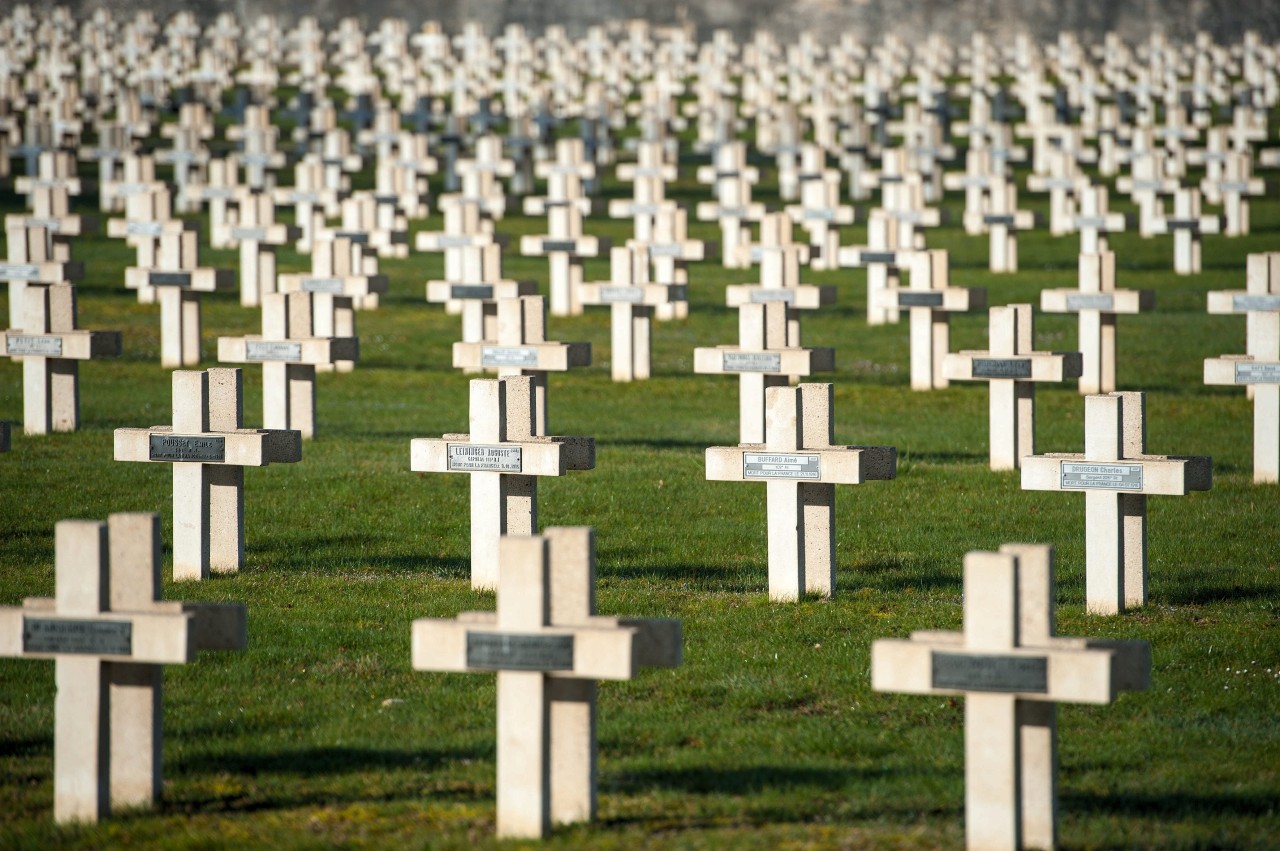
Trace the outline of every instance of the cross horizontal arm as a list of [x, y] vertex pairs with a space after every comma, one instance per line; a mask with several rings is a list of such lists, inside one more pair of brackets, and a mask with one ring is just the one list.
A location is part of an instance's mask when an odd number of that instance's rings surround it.
[[[414, 669], [450, 672], [493, 672], [499, 670], [530, 670], [577, 679], [627, 680], [633, 678], [639, 666], [637, 630], [632, 628], [546, 627], [525, 634], [501, 629], [495, 624], [434, 619], [417, 619], [412, 624], [412, 664]], [[468, 646], [474, 646], [475, 636], [510, 637], [516, 642], [527, 637], [542, 639], [568, 638], [569, 652], [556, 660], [527, 660], [476, 664]]]
[[[517, 442], [507, 442], [492, 444], [471, 444], [469, 434], [446, 434], [439, 438], [419, 438], [411, 441], [411, 472], [503, 472], [533, 476], [560, 476], [571, 470], [589, 470], [595, 467], [595, 444], [592, 437], [541, 436], [529, 437]], [[494, 450], [487, 459], [477, 450]]]
[[834, 350], [830, 347], [744, 351], [735, 346], [695, 347], [694, 354], [694, 372], [705, 374], [726, 374], [757, 373], [806, 376], [817, 372], [834, 370]]
[[[114, 458], [118, 461], [205, 461], [236, 466], [266, 466], [271, 463], [293, 463], [301, 460], [301, 436], [298, 430], [265, 430], [243, 429], [233, 431], [192, 434], [174, 434], [172, 426], [155, 426], [149, 429], [133, 428], [116, 428]], [[187, 438], [211, 441], [222, 456], [217, 460], [202, 457], [173, 458], [162, 444], [181, 440]], [[182, 452], [182, 446], [169, 446], [175, 452]]]
[[1091, 460], [1080, 454], [1050, 454], [1022, 457], [1021, 487], [1025, 490], [1066, 491], [1098, 490], [1151, 495], [1184, 495], [1193, 490], [1209, 490], [1212, 484], [1212, 458], [1200, 456], [1160, 456], [1146, 455], [1110, 461]]
[[743, 444], [736, 447], [709, 447], [706, 451], [706, 479], [713, 481], [788, 481], [841, 484], [859, 484], [866, 481], [894, 479], [896, 475], [896, 446], [840, 446], [810, 450], [801, 449], [784, 452], [769, 449], [763, 444]]
[[223, 363], [249, 363], [282, 362], [305, 364], [329, 364], [338, 361], [356, 361], [359, 355], [358, 339], [354, 337], [310, 338], [276, 340], [254, 335], [234, 338], [218, 337], [218, 360]]

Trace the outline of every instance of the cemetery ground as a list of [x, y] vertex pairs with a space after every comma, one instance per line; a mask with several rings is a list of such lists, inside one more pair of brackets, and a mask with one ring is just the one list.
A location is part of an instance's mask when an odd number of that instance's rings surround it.
[[[907, 324], [867, 326], [864, 270], [801, 273], [805, 282], [837, 284], [838, 304], [804, 317], [804, 343], [836, 347], [835, 415], [837, 443], [897, 446], [898, 478], [838, 492], [836, 595], [783, 605], [766, 601], [765, 488], [704, 481], [704, 448], [737, 443], [737, 386], [730, 377], [693, 375], [692, 348], [735, 341], [737, 314], [724, 306], [725, 285], [755, 280], [755, 270], [725, 270], [715, 260], [690, 267], [690, 318], [653, 324], [653, 379], [623, 385], [609, 381], [609, 312], [549, 320], [550, 337], [592, 342], [593, 366], [550, 377], [550, 434], [595, 436], [597, 469], [542, 483], [539, 524], [596, 527], [599, 612], [683, 620], [684, 666], [600, 686], [598, 822], [555, 831], [551, 847], [959, 847], [963, 841], [963, 700], [871, 693], [871, 640], [960, 627], [963, 553], [1017, 541], [1055, 544], [1059, 634], [1147, 640], [1153, 648], [1152, 688], [1109, 705], [1059, 707], [1060, 830], [1064, 847], [1267, 847], [1280, 831], [1280, 487], [1252, 484], [1252, 404], [1241, 389], [1203, 385], [1203, 358], [1244, 351], [1244, 318], [1206, 314], [1207, 291], [1243, 288], [1246, 253], [1280, 248], [1280, 199], [1255, 201], [1252, 236], [1205, 238], [1203, 273], [1174, 276], [1170, 239], [1112, 235], [1120, 287], [1155, 289], [1156, 310], [1119, 319], [1119, 388], [1147, 391], [1148, 452], [1213, 456], [1213, 490], [1149, 503], [1150, 604], [1117, 617], [1084, 615], [1084, 499], [1020, 489], [1018, 473], [987, 469], [987, 387], [962, 381], [928, 393], [909, 390]], [[448, 366], [460, 319], [423, 300], [425, 281], [442, 276], [439, 254], [381, 261], [391, 286], [379, 309], [358, 315], [361, 359], [354, 373], [319, 376], [317, 438], [304, 445], [302, 462], [252, 472], [246, 477], [247, 555], [242, 573], [174, 587], [165, 564], [166, 598], [246, 603], [250, 648], [166, 671], [163, 801], [151, 812], [122, 813], [95, 827], [58, 827], [52, 822], [53, 663], [0, 659], [0, 847], [483, 846], [494, 844], [494, 678], [411, 671], [410, 621], [495, 606], [468, 585], [468, 477], [410, 473], [409, 440], [467, 430], [467, 376]], [[72, 247], [87, 272], [80, 284], [80, 327], [123, 330], [124, 357], [83, 366], [81, 431], [29, 438], [14, 430], [13, 451], [0, 457], [0, 606], [53, 592], [54, 522], [157, 510], [172, 544], [169, 468], [112, 461], [112, 429], [170, 421], [170, 371], [158, 365], [159, 313], [122, 286], [133, 250], [102, 235], [102, 222]], [[1039, 302], [1040, 289], [1076, 285], [1078, 238], [1024, 232], [1018, 274], [988, 274], [986, 238], [963, 235], [959, 194], [947, 194], [948, 225], [930, 233], [929, 246], [950, 249], [953, 284], [988, 287], [989, 303]], [[1070, 382], [1038, 389], [1037, 452], [1079, 452], [1085, 404]], [[229, 293], [204, 299], [203, 367], [214, 366], [215, 337], [258, 332], [259, 317]], [[1037, 315], [1037, 350], [1075, 350], [1075, 315]], [[986, 348], [986, 312], [953, 318], [952, 350]], [[20, 419], [20, 366], [0, 361], [0, 418]], [[506, 277], [546, 280], [547, 261], [506, 250]], [[261, 371], [245, 369], [245, 424], [261, 425]], [[687, 162], [671, 196], [687, 204], [707, 198]], [[584, 230], [622, 243], [631, 224], [593, 215]], [[544, 219], [508, 215], [496, 228], [512, 237], [544, 231]], [[203, 250], [205, 265], [235, 268], [236, 252]], [[307, 258], [282, 249], [280, 271], [306, 269]], [[587, 262], [586, 281], [608, 278], [607, 259]], [[695, 223], [690, 236], [714, 240], [713, 225]], [[862, 242], [865, 216], [841, 240]], [[1022, 204], [1045, 215], [1046, 200], [1028, 195]], [[20, 197], [2, 194], [3, 212], [20, 210]], [[627, 190], [608, 178], [604, 195], [622, 198]], [[438, 213], [412, 229], [439, 229]], [[778, 204], [763, 184], [756, 199]]]

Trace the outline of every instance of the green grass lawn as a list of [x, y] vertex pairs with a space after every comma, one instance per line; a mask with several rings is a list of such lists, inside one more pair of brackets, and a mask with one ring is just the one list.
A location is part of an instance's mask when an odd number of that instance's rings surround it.
[[[569, 847], [956, 847], [963, 843], [963, 700], [870, 692], [869, 643], [920, 629], [960, 629], [963, 553], [1014, 541], [1056, 545], [1059, 634], [1147, 639], [1153, 648], [1152, 688], [1109, 705], [1060, 707], [1060, 830], [1065, 847], [1269, 847], [1280, 833], [1280, 487], [1252, 485], [1252, 409], [1242, 390], [1202, 385], [1203, 358], [1244, 351], [1245, 319], [1206, 314], [1206, 291], [1243, 288], [1246, 253], [1280, 249], [1280, 199], [1254, 203], [1252, 236], [1205, 238], [1203, 274], [1172, 275], [1172, 239], [1115, 235], [1120, 287], [1155, 289], [1156, 311], [1119, 320], [1120, 388], [1147, 391], [1149, 452], [1213, 456], [1212, 491], [1149, 501], [1150, 605], [1119, 617], [1084, 615], [1084, 503], [1080, 495], [1021, 491], [1017, 474], [987, 469], [987, 388], [975, 382], [923, 394], [909, 390], [907, 325], [867, 326], [864, 271], [805, 273], [805, 281], [837, 284], [838, 304], [804, 320], [805, 343], [836, 348], [834, 429], [839, 442], [897, 446], [898, 479], [838, 489], [838, 590], [833, 599], [767, 603], [764, 487], [704, 481], [704, 447], [737, 442], [737, 387], [730, 377], [692, 375], [692, 348], [736, 342], [736, 318], [723, 304], [724, 286], [756, 277], [708, 262], [692, 267], [690, 319], [653, 326], [653, 380], [619, 386], [610, 382], [608, 310], [549, 320], [549, 337], [592, 342], [594, 365], [550, 379], [550, 433], [596, 438], [597, 469], [541, 482], [540, 525], [590, 525], [597, 529], [600, 613], [679, 618], [685, 626], [684, 666], [600, 686], [599, 821], [554, 832], [550, 845]], [[52, 824], [53, 663], [0, 660], [0, 847], [483, 846], [494, 844], [494, 677], [416, 673], [409, 668], [410, 621], [494, 607], [494, 597], [468, 587], [468, 477], [409, 473], [409, 440], [467, 429], [467, 377], [449, 366], [460, 320], [424, 302], [424, 281], [442, 276], [438, 254], [382, 263], [392, 286], [380, 309], [358, 316], [362, 360], [354, 374], [319, 376], [317, 439], [304, 445], [303, 461], [246, 473], [247, 564], [240, 574], [165, 589], [166, 598], [247, 603], [250, 649], [167, 669], [163, 799], [152, 812], [121, 813], [99, 827], [61, 828]], [[55, 522], [125, 511], [159, 511], [171, 542], [170, 471], [163, 465], [114, 463], [111, 430], [170, 421], [170, 372], [159, 367], [158, 307], [139, 305], [122, 284], [132, 253], [100, 224], [73, 248], [87, 270], [79, 289], [81, 328], [124, 331], [124, 357], [82, 365], [82, 430], [30, 439], [15, 425], [12, 452], [0, 457], [0, 606], [52, 593]], [[988, 288], [990, 304], [1038, 300], [1041, 288], [1075, 286], [1077, 237], [1023, 236], [1018, 275], [986, 272], [986, 240], [962, 234], [959, 195], [947, 196], [949, 224], [928, 234], [929, 246], [951, 249], [953, 283]], [[1081, 452], [1084, 405], [1073, 383], [1038, 390], [1037, 451]], [[259, 315], [224, 294], [204, 298], [204, 351], [209, 368], [217, 335], [258, 333]], [[1074, 349], [1074, 317], [1037, 316], [1037, 349]], [[21, 420], [21, 367], [0, 358], [0, 419]], [[986, 313], [954, 319], [951, 348], [986, 348]], [[536, 278], [546, 293], [546, 261], [507, 254], [507, 277]], [[245, 369], [246, 424], [261, 424], [261, 371]], [[688, 169], [672, 195], [688, 203], [710, 196]], [[513, 235], [545, 232], [545, 220], [511, 217], [498, 228]], [[587, 232], [624, 240], [630, 224], [592, 217]], [[203, 265], [235, 267], [235, 251], [203, 251]], [[307, 268], [307, 258], [282, 250], [281, 271]], [[1045, 197], [1024, 193], [1022, 206], [1046, 212]], [[585, 278], [607, 278], [606, 262], [591, 261]], [[0, 193], [2, 211], [20, 210], [21, 198]], [[846, 245], [865, 239], [862, 223], [845, 231]], [[757, 196], [777, 207], [769, 184]], [[438, 215], [413, 228], [438, 229]], [[626, 193], [610, 179], [605, 195]]]

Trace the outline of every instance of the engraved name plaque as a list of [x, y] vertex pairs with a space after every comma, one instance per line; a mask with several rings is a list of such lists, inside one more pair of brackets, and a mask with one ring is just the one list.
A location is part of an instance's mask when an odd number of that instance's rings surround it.
[[859, 253], [860, 262], [864, 264], [892, 264], [896, 263], [896, 252], [863, 251]]
[[331, 277], [308, 277], [301, 279], [301, 288], [303, 292], [338, 295], [344, 292], [344, 283], [341, 278]]
[[817, 480], [821, 478], [820, 463], [820, 456], [816, 454], [783, 454], [743, 453], [743, 478], [776, 479]]
[[259, 227], [236, 227], [231, 229], [230, 234], [233, 240], [260, 241], [267, 239], [267, 229]]
[[1031, 378], [1031, 361], [1027, 359], [1007, 359], [975, 358], [972, 362], [972, 374], [974, 378]]
[[678, 257], [682, 255], [684, 250], [684, 245], [679, 243], [671, 243], [667, 244], [656, 244], [647, 246], [651, 257], [666, 256]]
[[982, 692], [1045, 694], [1048, 690], [1047, 673], [1047, 657], [1027, 657], [935, 652], [930, 655], [932, 688]]
[[1080, 294], [1067, 294], [1066, 301], [1067, 310], [1096, 310], [1109, 311], [1114, 309], [1114, 295], [1099, 293]]
[[936, 308], [943, 306], [944, 295], [940, 292], [931, 292], [900, 290], [898, 294], [898, 302], [900, 307], [925, 307]]
[[1010, 226], [1014, 224], [1016, 218], [1012, 215], [986, 215], [983, 220], [985, 224], [996, 225]]
[[638, 303], [643, 301], [644, 292], [642, 288], [634, 286], [601, 286], [599, 292], [600, 300], [605, 303]]
[[1060, 488], [1140, 491], [1143, 486], [1143, 467], [1138, 464], [1076, 463], [1062, 462], [1060, 466]]
[[467, 236], [439, 236], [436, 241], [438, 247], [442, 249], [449, 248], [466, 247], [473, 244], [473, 237]]
[[481, 352], [481, 365], [488, 367], [516, 366], [523, 367], [536, 367], [538, 363], [538, 354], [536, 349], [528, 347], [483, 346]]
[[830, 210], [826, 210], [810, 209], [803, 211], [803, 218], [809, 220], [818, 220], [829, 221], [834, 220], [837, 212]]
[[61, 337], [46, 335], [22, 335], [10, 334], [5, 337], [7, 354], [48, 357], [61, 357], [63, 348]]
[[1239, 384], [1275, 384], [1280, 383], [1280, 362], [1249, 362], [1244, 361], [1235, 363], [1234, 376], [1234, 383]]
[[518, 446], [467, 444], [451, 444], [447, 445], [447, 469], [451, 471], [489, 471], [519, 473], [522, 468], [522, 449]]
[[563, 241], [558, 240], [544, 240], [542, 244], [542, 252], [574, 252], [577, 248], [576, 242], [572, 240]]
[[302, 357], [302, 344], [298, 342], [272, 341], [246, 341], [246, 360], [256, 362], [276, 361], [299, 362]]
[[0, 279], [11, 280], [31, 280], [36, 278], [39, 273], [39, 266], [32, 264], [4, 263], [0, 263]]
[[724, 352], [723, 354], [722, 369], [726, 372], [758, 372], [775, 373], [781, 370], [781, 353]]
[[574, 653], [574, 641], [572, 635], [502, 634], [468, 632], [466, 654], [468, 668], [490, 670], [573, 671]]
[[1232, 297], [1232, 309], [1237, 312], [1256, 311], [1275, 311], [1280, 310], [1280, 295], [1237, 295]]
[[129, 236], [138, 236], [157, 237], [163, 234], [164, 223], [156, 221], [157, 222], [130, 222], [126, 223], [125, 233]]
[[218, 437], [152, 434], [149, 440], [149, 461], [219, 463], [225, 462], [225, 438]]
[[492, 285], [451, 285], [450, 290], [450, 298], [457, 299], [494, 299], [494, 289]]
[[757, 289], [750, 290], [750, 301], [755, 304], [780, 302], [790, 305], [795, 303], [796, 293], [794, 289]]
[[335, 231], [333, 235], [337, 238], [344, 238], [355, 244], [368, 244], [369, 240], [369, 234], [363, 232], [347, 231]]
[[54, 618], [23, 618], [23, 653], [75, 654], [129, 656], [132, 650], [132, 623]]
[[191, 282], [191, 277], [190, 273], [184, 272], [151, 272], [148, 277], [148, 283], [152, 286], [177, 286], [181, 287], [190, 286]]

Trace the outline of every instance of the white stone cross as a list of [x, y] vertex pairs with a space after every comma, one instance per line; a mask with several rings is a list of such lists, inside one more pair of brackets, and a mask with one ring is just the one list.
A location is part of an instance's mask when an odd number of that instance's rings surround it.
[[1151, 494], [1185, 495], [1192, 490], [1209, 490], [1212, 483], [1212, 463], [1209, 457], [1147, 455], [1145, 445], [1145, 393], [1123, 392], [1085, 397], [1085, 450], [1083, 454], [1050, 453], [1022, 458], [1021, 486], [1024, 490], [1085, 491], [1086, 504], [1086, 609], [1094, 614], [1114, 614], [1146, 603], [1147, 553], [1147, 496]]
[[1220, 216], [1201, 213], [1200, 190], [1181, 188], [1174, 193], [1174, 210], [1172, 216], [1158, 218], [1154, 227], [1155, 233], [1172, 233], [1174, 238], [1174, 272], [1183, 275], [1201, 272], [1201, 233], [1217, 234], [1222, 229]]
[[943, 174], [943, 186], [949, 190], [964, 190], [965, 200], [962, 221], [966, 234], [973, 236], [980, 235], [983, 231], [982, 215], [987, 206], [987, 201], [993, 176], [996, 172], [990, 152], [984, 148], [976, 148], [971, 145], [966, 154], [966, 167], [964, 172], [952, 172]]
[[963, 351], [946, 355], [943, 364], [943, 377], [955, 380], [984, 380], [989, 382], [990, 394], [989, 436], [991, 470], [1010, 470], [1019, 468], [1022, 457], [1035, 453], [1035, 383], [1040, 382], [1057, 382], [1081, 376], [1082, 358], [1079, 352], [1054, 353], [1034, 351], [1033, 307], [1029, 304], [1017, 304], [989, 309], [989, 351]]
[[1157, 233], [1157, 224], [1163, 216], [1163, 196], [1171, 195], [1181, 187], [1177, 179], [1166, 175], [1163, 154], [1159, 152], [1150, 152], [1145, 155], [1131, 160], [1131, 174], [1118, 177], [1115, 185], [1118, 191], [1128, 194], [1139, 210], [1139, 234], [1145, 238]]
[[442, 252], [444, 256], [444, 280], [460, 280], [463, 274], [461, 250], [467, 247], [487, 245], [495, 241], [492, 220], [485, 218], [479, 203], [457, 199], [452, 201], [442, 198], [443, 230], [436, 232], [421, 231], [415, 235], [415, 247], [418, 252]]
[[206, 579], [213, 572], [237, 572], [244, 563], [244, 467], [301, 461], [301, 437], [299, 432], [243, 428], [242, 371], [237, 368], [217, 368], [204, 371], [177, 370], [173, 372], [173, 425], [115, 429], [115, 461], [172, 463], [173, 475], [173, 568], [175, 581]]
[[740, 387], [740, 444], [759, 444], [765, 442], [766, 394], [768, 388], [787, 384], [790, 376], [807, 376], [817, 372], [834, 370], [834, 353], [832, 348], [802, 348], [790, 338], [787, 306], [781, 302], [766, 302], [739, 306], [739, 345], [694, 348], [694, 372], [700, 374], [738, 374]]
[[195, 231], [184, 230], [176, 233], [165, 233], [160, 236], [156, 268], [129, 267], [125, 271], [125, 287], [139, 290], [139, 301], [159, 301], [161, 308], [161, 365], [168, 367], [190, 366], [199, 363], [201, 321], [200, 294], [234, 286], [234, 273], [230, 270], [199, 268], [197, 235]]
[[262, 298], [262, 334], [242, 337], [219, 337], [218, 342], [218, 361], [225, 363], [261, 363], [263, 367], [263, 428], [270, 430], [296, 429], [305, 440], [316, 435], [315, 391], [317, 364], [333, 365], [340, 362], [354, 363], [358, 358], [358, 339], [352, 336], [344, 337], [320, 335], [314, 327], [313, 293], [304, 292], [270, 293]]
[[52, 234], [47, 228], [26, 225], [16, 221], [6, 229], [7, 262], [0, 262], [0, 280], [8, 282], [9, 310], [9, 325], [19, 329], [25, 320], [23, 295], [29, 286], [68, 283], [83, 278], [83, 263], [55, 260]]
[[1144, 691], [1150, 684], [1151, 656], [1148, 642], [1064, 637], [1055, 636], [1053, 550], [1048, 545], [1006, 544], [997, 552], [969, 551], [964, 560], [964, 632], [917, 631], [908, 639], [877, 639], [871, 649], [871, 687], [876, 691], [965, 696], [965, 824], [967, 849], [984, 849], [1057, 848], [1056, 703], [1107, 704], [1115, 701], [1119, 691]]
[[76, 288], [69, 284], [26, 287], [21, 302], [25, 317], [19, 325], [3, 333], [4, 349], [0, 354], [22, 362], [23, 373], [24, 432], [29, 435], [76, 431], [80, 420], [79, 361], [96, 358], [118, 356], [121, 352], [121, 333], [117, 331], [97, 331], [77, 330]]
[[496, 339], [498, 301], [537, 293], [537, 287], [534, 281], [503, 279], [501, 247], [496, 241], [485, 244], [462, 246], [455, 249], [460, 258], [460, 268], [456, 279], [428, 281], [426, 285], [426, 300], [430, 303], [443, 303], [450, 309], [457, 304], [462, 317], [462, 342], [474, 343]]
[[471, 585], [478, 589], [497, 589], [499, 582], [499, 541], [503, 535], [528, 536], [537, 534], [537, 479], [543, 476], [561, 476], [569, 471], [595, 469], [595, 443], [593, 438], [536, 435], [534, 428], [533, 377], [513, 376], [499, 379], [474, 379], [470, 380], [469, 434], [446, 434], [439, 438], [418, 438], [411, 441], [411, 471], [462, 473], [471, 475]]
[[825, 151], [814, 144], [801, 145], [801, 166], [797, 177], [799, 185], [799, 204], [787, 206], [786, 213], [807, 231], [811, 248], [810, 266], [817, 271], [837, 268], [840, 237], [840, 226], [852, 224], [854, 220], [853, 206], [840, 203], [842, 175], [838, 170], [826, 168]]
[[546, 302], [542, 295], [527, 295], [497, 301], [494, 324], [494, 337], [488, 340], [456, 342], [453, 347], [453, 363], [456, 368], [472, 371], [480, 368], [495, 370], [499, 377], [525, 375], [534, 380], [535, 435], [548, 434], [547, 378], [549, 372], [591, 365], [591, 348], [589, 343], [549, 341], [546, 337]]
[[738, 248], [750, 235], [745, 223], [759, 221], [767, 211], [763, 204], [753, 202], [751, 187], [758, 178], [758, 170], [745, 165], [745, 149], [740, 141], [720, 145], [715, 154], [715, 165], [699, 168], [697, 173], [698, 181], [713, 184], [716, 201], [698, 203], [695, 210], [697, 220], [718, 222], [721, 230], [722, 263], [727, 268], [741, 268], [744, 264]]
[[878, 298], [892, 301], [894, 309], [908, 311], [910, 326], [910, 381], [913, 390], [943, 389], [950, 384], [943, 374], [942, 363], [949, 351], [950, 337], [950, 314], [985, 307], [987, 290], [980, 288], [952, 287], [949, 277], [949, 252], [945, 249], [926, 249], [910, 255], [910, 283], [907, 288], [897, 287], [879, 291]]
[[275, 247], [289, 243], [302, 235], [299, 228], [275, 221], [275, 203], [269, 194], [244, 195], [239, 206], [238, 223], [223, 225], [217, 239], [218, 243], [227, 246], [238, 246], [240, 251], [240, 304], [246, 307], [258, 307], [265, 295], [277, 291]]
[[611, 377], [616, 383], [648, 379], [651, 375], [651, 327], [655, 306], [676, 301], [687, 301], [686, 285], [653, 283], [649, 279], [649, 251], [641, 246], [612, 248], [611, 253], [611, 279], [606, 282], [584, 283], [581, 287], [581, 302], [585, 305], [607, 305], [611, 307]]
[[338, 192], [324, 186], [324, 166], [318, 159], [308, 157], [297, 163], [294, 169], [294, 187], [278, 187], [273, 190], [273, 199], [277, 204], [293, 206], [295, 211], [295, 221], [300, 230], [300, 235], [296, 245], [297, 251], [310, 252], [318, 221], [322, 223], [324, 215], [336, 215], [339, 201]]
[[846, 246], [839, 249], [837, 254], [839, 267], [865, 267], [867, 271], [867, 322], [872, 325], [895, 323], [899, 320], [899, 311], [891, 299], [888, 304], [881, 294], [897, 286], [900, 268], [908, 263], [911, 255], [911, 249], [905, 246], [899, 249], [897, 226], [885, 211], [877, 208], [872, 210], [867, 223], [868, 238], [866, 246]]
[[[377, 308], [380, 294], [388, 290], [387, 276], [377, 273], [377, 256], [366, 256], [363, 245], [342, 237], [315, 239], [311, 252], [312, 268], [310, 274], [280, 274], [276, 280], [280, 292], [304, 292], [312, 295], [313, 317], [313, 333], [320, 337], [356, 337], [355, 310]], [[317, 371], [351, 372], [354, 368], [354, 361], [338, 359], [334, 364], [316, 363]]]
[[744, 304], [777, 301], [787, 306], [789, 328], [788, 339], [793, 345], [799, 345], [799, 309], [812, 310], [834, 303], [837, 291], [833, 285], [801, 284], [799, 279], [801, 263], [809, 257], [811, 248], [808, 244], [794, 242], [792, 220], [784, 213], [768, 213], [760, 221], [760, 243], [740, 246], [739, 251], [746, 258], [744, 264], [760, 263], [760, 282], [754, 284], [730, 285], [725, 288], [726, 304], [733, 308]]
[[766, 389], [765, 440], [761, 443], [744, 443], [734, 447], [711, 447], [706, 450], [706, 478], [712, 481], [764, 481], [767, 487], [769, 599], [777, 601], [795, 601], [807, 592], [829, 597], [835, 591], [835, 485], [896, 478], [896, 448], [881, 446], [833, 446], [834, 426], [832, 419], [833, 384], [802, 384], [794, 387], [776, 386]]
[[1247, 314], [1246, 355], [1231, 355], [1205, 360], [1204, 379], [1206, 384], [1244, 385], [1252, 392], [1254, 407], [1254, 482], [1280, 483], [1280, 252], [1248, 255], [1245, 291], [1217, 291], [1208, 293], [1208, 311], [1215, 314]]
[[[125, 214], [123, 218], [112, 218], [107, 221], [107, 236], [114, 238], [121, 238], [136, 251], [136, 267], [145, 269], [156, 267], [161, 237], [167, 234], [177, 234], [187, 230], [195, 230], [196, 226], [193, 222], [173, 218], [171, 193], [166, 184], [156, 184], [154, 187], [127, 194], [124, 199]], [[138, 290], [138, 303], [154, 303], [156, 299], [156, 289], [151, 287], [143, 287]]]
[[500, 579], [496, 612], [463, 612], [455, 620], [417, 619], [412, 627], [412, 664], [415, 671], [497, 672], [497, 837], [501, 838], [545, 838], [553, 825], [593, 820], [596, 810], [597, 743], [596, 680], [628, 680], [642, 667], [678, 667], [682, 660], [682, 631], [680, 621], [599, 616], [595, 611], [595, 540], [591, 529], [557, 527], [537, 536], [501, 538], [500, 547]]
[[1075, 201], [1090, 185], [1089, 178], [1080, 171], [1076, 158], [1067, 152], [1058, 149], [1049, 156], [1050, 171], [1045, 174], [1032, 174], [1027, 177], [1026, 185], [1030, 192], [1047, 192], [1049, 196], [1049, 233], [1054, 236], [1060, 236], [1071, 232]]
[[1109, 211], [1109, 195], [1106, 185], [1098, 185], [1082, 190], [1079, 194], [1080, 203], [1078, 212], [1071, 221], [1071, 226], [1080, 233], [1081, 243], [1080, 254], [1087, 255], [1103, 254], [1108, 251], [1108, 234], [1124, 231], [1126, 226], [1125, 218], [1122, 213]]
[[526, 256], [547, 256], [550, 266], [549, 285], [550, 307], [553, 316], [581, 315], [583, 309], [578, 297], [583, 273], [581, 258], [598, 256], [609, 244], [605, 241], [582, 233], [582, 213], [575, 205], [554, 206], [547, 211], [549, 233], [545, 235], [526, 235], [521, 238], [521, 255]]
[[109, 816], [112, 809], [151, 805], [162, 792], [162, 665], [192, 663], [200, 650], [244, 650], [247, 645], [246, 611], [242, 604], [181, 603], [161, 600], [161, 533], [157, 514], [112, 514], [107, 522], [65, 519], [55, 524], [55, 598], [25, 598], [22, 607], [0, 607], [0, 656], [33, 659], [55, 659], [54, 817], [57, 822], [96, 822]]
[[981, 218], [982, 224], [989, 234], [989, 269], [993, 272], [1016, 272], [1018, 268], [1017, 240], [1019, 231], [1034, 227], [1034, 215], [1029, 211], [1017, 209], [1017, 187], [1014, 181], [997, 176], [992, 178], [988, 208]]
[[1079, 287], [1075, 289], [1047, 289], [1041, 291], [1041, 311], [1048, 313], [1077, 313], [1079, 317], [1079, 344], [1082, 357], [1082, 369], [1078, 389], [1085, 395], [1116, 391], [1116, 320], [1118, 314], [1134, 314], [1155, 308], [1155, 296], [1152, 290], [1116, 290], [1116, 255], [1108, 251], [1099, 254], [1081, 253], [1079, 257]]
[[1224, 209], [1225, 227], [1222, 232], [1229, 237], [1245, 235], [1250, 232], [1249, 204], [1247, 196], [1265, 196], [1267, 182], [1252, 175], [1252, 154], [1248, 151], [1234, 151], [1226, 154], [1223, 166], [1223, 175], [1218, 181], [1212, 181], [1206, 177], [1201, 183], [1201, 189], [1208, 198], [1220, 198]]

